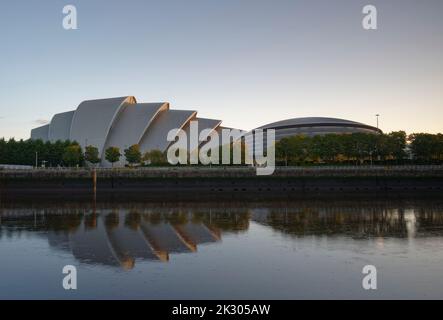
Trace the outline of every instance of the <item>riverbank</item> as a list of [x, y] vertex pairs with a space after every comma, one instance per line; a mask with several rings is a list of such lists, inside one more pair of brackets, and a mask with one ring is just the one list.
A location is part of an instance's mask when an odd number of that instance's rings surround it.
[[94, 170], [81, 168], [9, 170], [0, 170], [0, 192], [4, 193], [25, 191], [38, 193], [45, 192], [90, 192], [94, 190], [94, 180], [96, 192], [121, 191], [147, 191], [155, 193], [172, 192], [201, 192], [208, 193], [239, 192], [260, 193], [269, 192], [273, 193], [310, 192], [324, 191], [333, 192], [396, 191], [436, 191], [443, 190], [443, 166], [330, 166], [326, 167], [277, 167], [273, 175], [267, 176], [257, 176], [255, 168], [249, 167], [158, 167], [152, 168], [98, 169]]

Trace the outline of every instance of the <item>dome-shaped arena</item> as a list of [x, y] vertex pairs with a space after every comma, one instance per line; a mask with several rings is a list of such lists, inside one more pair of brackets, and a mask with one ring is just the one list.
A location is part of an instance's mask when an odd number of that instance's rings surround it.
[[303, 118], [296, 118], [284, 120], [264, 125], [256, 129], [274, 129], [276, 142], [285, 137], [302, 134], [307, 136], [311, 136], [329, 134], [345, 134], [361, 132], [362, 133], [368, 133], [377, 134], [383, 132], [379, 129], [372, 126], [357, 122], [343, 119], [322, 117], [307, 117]]
[[[275, 129], [275, 142], [277, 142], [284, 138], [299, 135], [309, 136], [310, 137], [318, 135], [335, 134], [340, 134], [363, 133], [376, 134], [383, 133], [380, 129], [372, 126], [357, 122], [338, 118], [318, 117], [306, 117], [302, 118], [293, 118], [267, 124], [252, 130], [245, 135], [245, 142], [258, 154], [262, 154], [264, 149], [268, 146], [266, 130], [271, 129]], [[256, 144], [255, 141], [257, 137], [255, 134], [260, 128], [263, 132], [262, 139], [262, 143]]]

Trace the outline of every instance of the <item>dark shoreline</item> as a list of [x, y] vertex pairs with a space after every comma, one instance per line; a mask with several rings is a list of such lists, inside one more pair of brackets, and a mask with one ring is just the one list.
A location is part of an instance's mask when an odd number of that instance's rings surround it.
[[98, 170], [78, 169], [16, 170], [0, 171], [0, 194], [32, 194], [36, 195], [51, 194], [94, 194], [94, 174], [96, 177], [96, 194], [129, 193], [147, 193], [161, 197], [173, 193], [192, 196], [231, 194], [257, 194], [261, 197], [267, 194], [273, 196], [291, 196], [295, 193], [309, 194], [324, 193], [336, 194], [353, 193], [426, 192], [443, 193], [443, 166], [417, 166], [377, 167], [363, 166], [359, 167], [278, 167], [273, 175], [265, 176], [257, 176], [254, 167], [238, 167], [198, 168], [180, 167], [137, 169]]
[[275, 193], [267, 193], [263, 194], [251, 193], [208, 193], [172, 192], [167, 194], [138, 192], [102, 192], [95, 195], [88, 193], [80, 192], [70, 193], [68, 198], [66, 193], [40, 192], [12, 192], [0, 194], [0, 207], [10, 206], [15, 207], [25, 205], [48, 207], [48, 205], [56, 207], [60, 206], [88, 206], [92, 207], [110, 204], [147, 205], [155, 205], [166, 206], [173, 204], [188, 206], [193, 205], [207, 205], [219, 207], [224, 207], [248, 205], [267, 203], [282, 204], [295, 204], [300, 207], [307, 203], [320, 203], [326, 206], [339, 203], [358, 203], [358, 206], [381, 203], [410, 203], [419, 202], [423, 204], [430, 203], [443, 205], [443, 192], [355, 192], [349, 193], [339, 192]]

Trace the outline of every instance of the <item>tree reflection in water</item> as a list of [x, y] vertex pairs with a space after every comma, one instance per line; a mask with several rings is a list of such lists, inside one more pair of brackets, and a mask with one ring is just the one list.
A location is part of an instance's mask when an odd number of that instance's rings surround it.
[[168, 203], [160, 202], [138, 203], [100, 203], [76, 202], [71, 204], [43, 203], [29, 204], [18, 206], [13, 203], [1, 203], [0, 241], [5, 238], [25, 235], [31, 232], [47, 238], [51, 248], [70, 252], [79, 262], [120, 267], [124, 269], [133, 269], [137, 261], [144, 260], [168, 262], [171, 254], [196, 252], [200, 245], [219, 242], [227, 233], [239, 233], [247, 231], [252, 222], [271, 228], [291, 237], [318, 236], [325, 236], [329, 237], [342, 236], [358, 239], [376, 237], [414, 238], [419, 237], [441, 237], [443, 233], [443, 204], [435, 201], [430, 204], [425, 201], [408, 202], [361, 200], [357, 201], [304, 201], [282, 202], [192, 202]]

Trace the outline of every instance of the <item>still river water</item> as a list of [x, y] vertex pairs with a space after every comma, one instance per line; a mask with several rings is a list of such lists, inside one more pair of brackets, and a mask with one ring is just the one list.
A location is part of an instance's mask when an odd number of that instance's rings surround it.
[[[96, 200], [61, 198], [54, 199], [10, 198], [0, 200], [0, 299], [26, 298], [91, 299], [97, 298], [128, 299], [270, 299], [353, 298], [357, 299], [424, 298], [443, 299], [443, 197], [372, 197], [332, 197], [326, 198], [237, 200], [231, 199], [187, 200], [145, 199], [141, 197], [124, 200], [117, 197]], [[366, 291], [362, 287], [362, 267], [369, 264], [377, 267], [377, 290]], [[73, 265], [77, 268], [78, 290], [64, 291], [62, 270], [65, 265]]]

